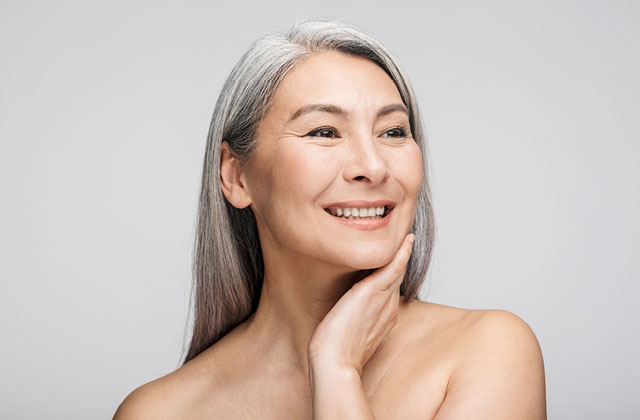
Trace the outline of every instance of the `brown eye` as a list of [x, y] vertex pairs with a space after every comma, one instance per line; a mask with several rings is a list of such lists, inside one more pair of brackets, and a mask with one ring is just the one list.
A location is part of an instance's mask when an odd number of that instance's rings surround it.
[[[323, 127], [316, 129], [308, 133], [306, 136], [319, 137], [332, 138], [337, 136], [335, 132], [332, 128], [328, 127]], [[320, 136], [315, 135], [320, 133]]]
[[391, 135], [388, 137], [396, 137], [398, 138], [407, 137], [407, 134], [405, 129], [401, 127], [397, 127], [387, 131], [385, 134], [389, 133], [393, 133], [395, 135]]

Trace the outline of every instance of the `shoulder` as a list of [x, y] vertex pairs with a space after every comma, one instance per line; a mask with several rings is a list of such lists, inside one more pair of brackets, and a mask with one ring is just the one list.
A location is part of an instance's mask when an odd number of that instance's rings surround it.
[[175, 404], [167, 404], [167, 401], [175, 400], [175, 393], [171, 390], [172, 387], [165, 378], [161, 378], [140, 386], [132, 391], [122, 402], [119, 406], [112, 420], [137, 420], [154, 418], [163, 419], [168, 419], [177, 418], [171, 413]]
[[428, 308], [423, 301], [419, 308], [425, 314], [430, 313], [432, 318], [436, 318], [448, 343], [445, 350], [450, 356], [451, 369], [444, 399], [435, 418], [439, 420], [476, 417], [481, 418], [537, 419], [546, 419], [545, 382], [542, 353], [538, 341], [531, 327], [518, 315], [502, 309], [474, 310], [453, 307], [444, 305], [431, 304]]
[[[498, 309], [475, 311], [471, 316], [466, 327], [464, 344], [465, 354], [453, 375], [466, 376], [465, 369], [473, 370], [480, 366], [485, 366], [492, 364], [494, 369], [507, 371], [515, 378], [517, 374], [522, 378], [534, 373], [544, 374], [542, 352], [536, 336], [532, 328], [519, 316], [506, 310]], [[534, 383], [528, 380], [529, 385]], [[530, 375], [527, 379], [531, 379]]]
[[143, 420], [147, 419], [164, 420], [182, 419], [192, 415], [200, 409], [203, 395], [216, 395], [211, 391], [219, 389], [214, 375], [209, 375], [204, 372], [200, 372], [192, 365], [188, 364], [167, 375], [140, 386], [132, 391], [122, 402], [114, 415], [113, 420]]
[[465, 367], [472, 368], [481, 364], [493, 363], [495, 369], [507, 369], [513, 374], [519, 373], [521, 375], [537, 372], [543, 374], [543, 362], [541, 349], [535, 333], [528, 323], [514, 313], [500, 309], [474, 311], [468, 322], [464, 344], [467, 351], [454, 375], [461, 375]]
[[136, 388], [121, 402], [112, 420], [168, 420], [190, 418], [208, 418], [213, 420], [228, 418], [233, 407], [234, 397], [237, 393], [234, 386], [237, 364], [232, 363], [236, 358], [229, 334], [217, 342], [185, 364], [168, 374]]
[[[409, 327], [415, 329], [435, 333], [446, 334], [464, 348], [465, 353], [472, 348], [476, 350], [489, 346], [498, 346], [515, 351], [532, 352], [541, 356], [540, 348], [536, 336], [529, 324], [517, 315], [506, 310], [498, 309], [468, 309], [417, 300], [411, 303]], [[434, 338], [429, 334], [427, 338]]]
[[540, 353], [540, 348], [535, 334], [529, 324], [517, 315], [506, 310], [498, 309], [492, 309], [488, 310], [482, 310], [476, 313], [472, 323], [470, 332], [472, 336], [481, 347], [492, 344], [516, 351]]

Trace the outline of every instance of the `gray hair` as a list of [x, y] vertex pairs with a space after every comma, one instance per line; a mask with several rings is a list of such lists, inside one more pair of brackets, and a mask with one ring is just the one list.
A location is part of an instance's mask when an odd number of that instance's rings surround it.
[[194, 304], [192, 337], [183, 365], [212, 345], [255, 312], [259, 301], [264, 271], [264, 265], [255, 217], [250, 207], [239, 209], [232, 206], [226, 199], [220, 185], [221, 141], [227, 141], [232, 154], [244, 162], [250, 160], [256, 149], [256, 131], [280, 83], [288, 71], [314, 52], [332, 50], [366, 58], [380, 66], [394, 82], [409, 113], [410, 131], [422, 152], [424, 177], [419, 194], [416, 216], [411, 231], [416, 234], [413, 250], [399, 293], [407, 300], [415, 299], [425, 279], [430, 264], [434, 243], [435, 229], [430, 189], [428, 179], [428, 152], [420, 114], [413, 90], [404, 73], [388, 49], [378, 41], [349, 24], [327, 20], [298, 21], [287, 33], [269, 34], [254, 42], [235, 65], [224, 84], [215, 106], [209, 129], [204, 160], [193, 257], [193, 281], [189, 310]]

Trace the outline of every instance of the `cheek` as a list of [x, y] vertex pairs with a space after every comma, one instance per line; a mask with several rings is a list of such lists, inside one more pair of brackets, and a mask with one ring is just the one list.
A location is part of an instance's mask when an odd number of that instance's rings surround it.
[[276, 149], [269, 163], [269, 170], [264, 172], [267, 179], [260, 182], [264, 185], [269, 185], [269, 191], [260, 192], [261, 201], [258, 205], [262, 219], [277, 242], [296, 249], [296, 252], [309, 255], [315, 255], [322, 244], [323, 233], [317, 223], [318, 219], [326, 217], [319, 201], [325, 191], [332, 185], [335, 168], [328, 165], [335, 165], [329, 154], [319, 152], [316, 147], [308, 145], [293, 145], [289, 143]]
[[274, 160], [273, 178], [279, 193], [286, 197], [287, 201], [303, 201], [309, 203], [309, 200], [314, 200], [319, 194], [331, 181], [331, 176], [326, 165], [330, 162], [324, 158], [323, 154], [308, 145], [300, 145], [299, 147], [289, 145], [279, 150]]
[[331, 171], [328, 167], [327, 156], [318, 152], [315, 148], [308, 145], [298, 145], [284, 141], [282, 147], [273, 148], [269, 154], [263, 154], [261, 159], [256, 166], [260, 169], [251, 176], [254, 181], [254, 187], [251, 194], [254, 199], [254, 207], [264, 222], [280, 235], [290, 234], [292, 222], [296, 221], [296, 226], [303, 224], [312, 217], [318, 209], [317, 205], [318, 199], [332, 182]]
[[399, 156], [394, 156], [393, 163], [392, 172], [405, 191], [405, 193], [413, 198], [417, 199], [423, 178], [423, 167], [422, 152], [417, 144], [413, 143], [410, 147], [403, 148]]

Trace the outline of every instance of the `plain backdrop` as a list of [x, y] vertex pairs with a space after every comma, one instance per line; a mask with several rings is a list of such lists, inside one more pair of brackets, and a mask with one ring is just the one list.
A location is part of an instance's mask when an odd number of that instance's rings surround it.
[[432, 269], [421, 297], [433, 302], [472, 309], [505, 309], [518, 315], [532, 327], [540, 343], [545, 361], [549, 419], [633, 419], [639, 416], [640, 343], [638, 333], [640, 176], [639, 163], [640, 105], [640, 3], [632, 1], [431, 1], [390, 3], [327, 1], [304, 4], [298, 1], [245, 2], [87, 1], [0, 1], [0, 419], [110, 419], [120, 402], [134, 389], [177, 368], [185, 341], [193, 232], [207, 129], [217, 95], [231, 68], [253, 40], [274, 30], [287, 30], [297, 19], [332, 18], [356, 25], [385, 43], [399, 59], [416, 90], [427, 130], [438, 235]]

